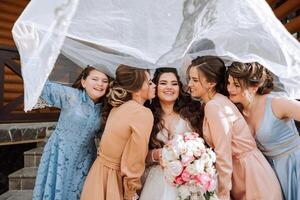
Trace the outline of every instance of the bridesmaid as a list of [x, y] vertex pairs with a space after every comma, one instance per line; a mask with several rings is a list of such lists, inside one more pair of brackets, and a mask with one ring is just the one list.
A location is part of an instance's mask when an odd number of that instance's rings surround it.
[[203, 113], [204, 111], [203, 131], [203, 135], [206, 142], [214, 149], [217, 158], [216, 167], [218, 174], [218, 185], [217, 194], [220, 200], [229, 200], [231, 198], [238, 200], [249, 200], [258, 199], [262, 200], [269, 199], [282, 199], [281, 191], [279, 183], [274, 172], [261, 152], [257, 149], [255, 141], [245, 120], [235, 105], [225, 96], [225, 75], [226, 69], [223, 62], [220, 58], [212, 56], [197, 57], [188, 68], [189, 84], [192, 96], [203, 100], [204, 104]]
[[109, 101], [113, 108], [110, 113], [103, 133], [98, 151], [98, 156], [91, 169], [86, 180], [81, 197], [82, 200], [131, 200], [138, 199], [137, 191], [141, 189], [141, 184], [140, 179], [144, 171], [146, 158], [148, 150], [148, 144], [153, 124], [153, 116], [150, 109], [143, 106], [146, 100], [154, 98], [155, 94], [155, 84], [151, 81], [149, 73], [144, 69], [140, 69], [124, 65], [120, 65], [117, 69], [116, 74], [116, 80], [113, 85], [109, 94]]
[[41, 96], [48, 104], [61, 109], [61, 113], [56, 128], [50, 137], [44, 149], [38, 170], [33, 196], [33, 200], [50, 199], [62, 200], [71, 199], [75, 200], [80, 198], [80, 194], [83, 186], [84, 181], [92, 164], [96, 157], [96, 147], [94, 141], [95, 136], [99, 132], [101, 113], [101, 103], [106, 101], [105, 95], [108, 90], [109, 78], [108, 76], [92, 67], [87, 67], [82, 72], [74, 84], [73, 88], [54, 83], [48, 81], [44, 87]]
[[227, 88], [230, 95], [230, 100], [235, 103], [240, 103], [242, 106], [242, 112], [260, 149], [268, 160], [275, 171], [279, 179], [284, 196], [286, 200], [296, 200], [300, 199], [300, 137], [295, 125], [294, 120], [300, 121], [300, 102], [280, 97], [274, 97], [269, 94], [273, 88], [272, 77], [267, 69], [258, 63], [241, 63], [235, 62], [229, 67], [228, 74], [228, 84]]

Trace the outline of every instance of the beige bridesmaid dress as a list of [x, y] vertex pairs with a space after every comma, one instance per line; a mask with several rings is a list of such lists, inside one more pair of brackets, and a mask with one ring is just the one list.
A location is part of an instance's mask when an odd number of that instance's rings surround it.
[[148, 150], [148, 144], [153, 124], [153, 116], [151, 111], [145, 107], [132, 100], [131, 100], [116, 108], [113, 108], [109, 115], [104, 132], [102, 136], [98, 151], [98, 155], [86, 179], [81, 196], [81, 200], [131, 200], [141, 187], [141, 183], [140, 178], [145, 170], [145, 160]]

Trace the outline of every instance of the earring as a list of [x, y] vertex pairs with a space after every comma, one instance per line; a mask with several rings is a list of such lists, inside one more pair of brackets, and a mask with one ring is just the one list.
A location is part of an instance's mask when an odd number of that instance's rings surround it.
[[244, 107], [242, 112], [244, 116], [248, 117], [249, 116], [249, 112], [253, 104], [254, 98], [254, 94], [251, 93], [247, 91], [245, 94], [245, 96], [247, 100], [248, 104]]
[[252, 93], [248, 92], [247, 91], [246, 96], [248, 102], [248, 106], [246, 106], [250, 108], [253, 103], [254, 97], [254, 95]]

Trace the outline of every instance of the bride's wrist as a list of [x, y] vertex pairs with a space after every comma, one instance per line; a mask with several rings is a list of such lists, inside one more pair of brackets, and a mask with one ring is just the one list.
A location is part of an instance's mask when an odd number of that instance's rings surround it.
[[151, 160], [153, 163], [157, 162], [156, 159], [156, 154], [155, 156], [156, 152], [156, 149], [152, 149], [154, 150], [151, 150]]
[[151, 153], [151, 157], [152, 161], [156, 163], [160, 163], [161, 157], [161, 149], [153, 149]]

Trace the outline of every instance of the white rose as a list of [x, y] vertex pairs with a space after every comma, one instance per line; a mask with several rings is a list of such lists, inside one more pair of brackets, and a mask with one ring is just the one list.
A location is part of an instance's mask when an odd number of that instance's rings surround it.
[[169, 170], [166, 170], [166, 167], [164, 170], [164, 176], [167, 182], [171, 184], [171, 185], [175, 185], [174, 184], [175, 177], [171, 174]]
[[194, 156], [192, 151], [188, 150], [186, 153], [181, 155], [181, 161], [187, 165], [188, 164], [192, 161], [194, 160]]
[[199, 189], [196, 184], [191, 185], [189, 187], [189, 191], [194, 194], [198, 192], [199, 190]]
[[171, 162], [170, 162], [166, 165], [165, 170], [169, 171], [169, 172], [172, 176], [176, 176], [180, 175], [183, 169], [183, 167], [180, 161], [179, 160], [175, 160]]
[[209, 173], [210, 174], [215, 175], [216, 173], [216, 168], [215, 170], [214, 166], [209, 167], [205, 168], [205, 172]]
[[205, 152], [203, 154], [202, 152], [202, 156], [201, 154], [200, 160], [202, 160], [202, 162], [206, 163], [207, 162], [211, 159], [209, 155]]
[[188, 140], [186, 143], [186, 146], [188, 150], [193, 152], [193, 153], [197, 151], [198, 149], [197, 142], [196, 142], [192, 140]]
[[188, 166], [187, 164], [186, 170], [187, 170], [189, 174], [194, 175], [197, 173], [196, 168], [195, 170], [195, 165], [193, 164], [189, 164]]
[[203, 139], [198, 137], [197, 139], [196, 137], [195, 141], [198, 143], [199, 147], [201, 147], [203, 149], [207, 148], [205, 147], [205, 143]]
[[178, 195], [182, 198], [180, 199], [185, 199], [189, 197], [191, 194], [188, 188], [189, 187], [183, 186], [179, 186], [178, 189]]
[[207, 150], [208, 155], [211, 157], [212, 162], [214, 162], [215, 164], [216, 160], [216, 156], [215, 152], [211, 149], [210, 148], [208, 149]]
[[178, 155], [180, 155], [186, 152], [187, 150], [187, 148], [185, 143], [182, 137], [179, 136], [173, 139], [173, 141], [172, 145], [173, 145], [174, 152]]
[[195, 167], [196, 172], [197, 174], [205, 172], [204, 171], [204, 167], [205, 167], [203, 162], [200, 160], [195, 160], [193, 164]]
[[207, 160], [205, 164], [205, 167], [212, 167], [213, 165], [213, 163], [211, 159], [209, 160]]
[[205, 200], [204, 196], [200, 195], [199, 196], [196, 192], [194, 195], [193, 193], [190, 199], [191, 200]]
[[162, 158], [165, 163], [172, 162], [170, 161], [176, 160], [178, 159], [172, 149], [173, 148], [165, 147], [162, 149]]

